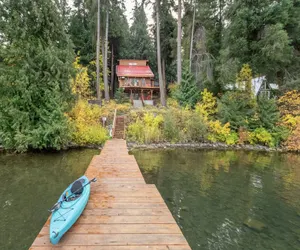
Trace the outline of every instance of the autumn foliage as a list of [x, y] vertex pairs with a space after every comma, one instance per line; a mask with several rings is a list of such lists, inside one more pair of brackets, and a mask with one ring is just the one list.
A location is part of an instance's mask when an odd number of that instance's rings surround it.
[[287, 93], [280, 98], [279, 97], [278, 103], [280, 111], [282, 116], [281, 121], [282, 124], [290, 130], [290, 134], [286, 141], [285, 141], [284, 145], [288, 150], [293, 151], [300, 151], [300, 91], [298, 91], [294, 90], [294, 91], [287, 92]]
[[296, 116], [300, 116], [300, 91], [294, 90], [286, 93], [281, 97], [280, 97], [278, 101], [279, 109], [282, 115], [282, 116], [291, 115], [295, 117]]

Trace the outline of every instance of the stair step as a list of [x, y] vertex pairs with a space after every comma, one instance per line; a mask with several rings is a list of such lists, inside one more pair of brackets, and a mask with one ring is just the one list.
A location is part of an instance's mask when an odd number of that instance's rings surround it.
[[114, 133], [114, 138], [123, 139], [124, 139], [125, 131], [124, 132], [125, 126], [125, 118], [121, 116], [117, 117], [116, 116], [116, 121]]

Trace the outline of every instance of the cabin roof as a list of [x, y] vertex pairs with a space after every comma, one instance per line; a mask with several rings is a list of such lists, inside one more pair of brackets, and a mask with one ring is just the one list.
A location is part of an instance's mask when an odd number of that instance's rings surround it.
[[153, 78], [154, 76], [153, 72], [152, 71], [149, 66], [145, 66], [129, 65], [117, 65], [116, 68], [116, 73], [118, 77], [147, 77]]

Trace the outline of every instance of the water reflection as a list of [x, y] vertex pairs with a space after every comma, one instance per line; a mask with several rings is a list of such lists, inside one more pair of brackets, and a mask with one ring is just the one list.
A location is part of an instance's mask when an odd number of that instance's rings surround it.
[[134, 153], [147, 182], [156, 184], [193, 249], [251, 249], [255, 250], [266, 249], [300, 249], [300, 201], [299, 197], [300, 189], [300, 155], [292, 154], [235, 151], [195, 150], [175, 149], [171, 150], [137, 151]]

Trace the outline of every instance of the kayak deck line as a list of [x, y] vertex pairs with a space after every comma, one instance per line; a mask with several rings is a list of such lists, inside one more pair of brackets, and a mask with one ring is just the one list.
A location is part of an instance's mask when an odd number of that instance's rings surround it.
[[86, 177], [90, 179], [96, 177], [98, 181], [92, 185], [89, 200], [85, 209], [77, 221], [61, 239], [57, 245], [51, 245], [49, 238], [49, 234], [50, 216], [43, 227], [33, 242], [29, 250], [52, 250], [56, 249], [73, 250], [100, 250], [104, 249], [109, 250], [168, 250], [189, 250], [191, 249], [177, 224], [155, 185], [151, 184], [146, 184], [138, 165], [133, 155], [129, 155], [127, 150], [126, 141], [121, 139], [113, 139], [107, 142], [99, 155], [94, 156], [85, 174]]

